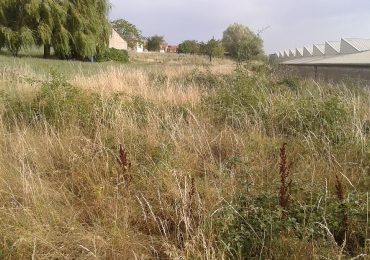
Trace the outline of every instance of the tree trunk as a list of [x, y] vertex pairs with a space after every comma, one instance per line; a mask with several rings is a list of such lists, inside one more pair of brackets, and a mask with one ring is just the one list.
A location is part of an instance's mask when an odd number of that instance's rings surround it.
[[44, 47], [44, 57], [45, 59], [49, 59], [51, 55], [51, 48], [50, 44], [45, 44]]

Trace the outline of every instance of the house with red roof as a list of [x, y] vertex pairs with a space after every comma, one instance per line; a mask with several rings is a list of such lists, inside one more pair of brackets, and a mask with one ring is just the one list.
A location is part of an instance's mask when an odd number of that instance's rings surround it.
[[160, 47], [160, 52], [163, 53], [167, 52], [169, 44], [168, 46], [168, 43], [162, 43]]
[[160, 52], [163, 53], [177, 53], [178, 46], [173, 45], [175, 46], [170, 45], [167, 43], [162, 43], [160, 47]]
[[136, 39], [137, 38], [131, 38], [129, 41], [131, 46], [133, 46], [132, 48], [128, 47], [128, 50], [136, 52], [143, 52], [144, 50], [144, 44]]
[[177, 53], [178, 46], [171, 46], [173, 45], [169, 46], [168, 45], [167, 52], [172, 53]]

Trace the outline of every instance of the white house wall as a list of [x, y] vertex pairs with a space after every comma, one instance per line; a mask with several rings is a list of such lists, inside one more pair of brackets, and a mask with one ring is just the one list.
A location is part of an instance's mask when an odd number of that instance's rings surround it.
[[112, 34], [109, 39], [109, 48], [113, 48], [121, 50], [127, 50], [127, 43], [113, 28], [112, 30]]

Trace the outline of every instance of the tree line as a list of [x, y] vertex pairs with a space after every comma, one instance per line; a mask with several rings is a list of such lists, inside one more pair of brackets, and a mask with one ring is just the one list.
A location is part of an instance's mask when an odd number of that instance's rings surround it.
[[[262, 31], [257, 34], [247, 27], [241, 24], [234, 23], [227, 28], [223, 33], [223, 37], [220, 41], [213, 38], [206, 42], [199, 42], [195, 40], [185, 40], [179, 44], [177, 52], [179, 53], [208, 55], [211, 61], [213, 57], [224, 57], [226, 51], [231, 58], [242, 60], [249, 60], [264, 57], [263, 41], [260, 35]], [[141, 43], [146, 42], [146, 47], [148, 51], [159, 51], [161, 44], [165, 42], [164, 36], [156, 35], [146, 38], [141, 35], [141, 31], [136, 28], [137, 27], [123, 19], [112, 22], [113, 27], [129, 44], [132, 39], [137, 39]]]
[[179, 44], [178, 53], [188, 53], [192, 54], [197, 53], [207, 55], [209, 56], [210, 60], [214, 57], [223, 57], [226, 53], [232, 58], [240, 60], [248, 60], [252, 59], [261, 58], [264, 54], [263, 45], [263, 41], [259, 34], [254, 32], [249, 28], [241, 24], [234, 23], [227, 28], [223, 33], [223, 36], [221, 40], [216, 40], [213, 38], [206, 42], [198, 42], [194, 40], [186, 40]]
[[[5, 47], [16, 57], [20, 50], [34, 45], [44, 47], [43, 58], [50, 58], [52, 48], [56, 57], [60, 59], [81, 59], [90, 58], [104, 52], [108, 45], [112, 26], [127, 42], [129, 47], [134, 48], [135, 43], [145, 44], [148, 51], [159, 51], [161, 45], [164, 41], [164, 36], [155, 35], [151, 37], [144, 37], [141, 31], [128, 21], [121, 19], [110, 22], [107, 17], [111, 8], [109, 0], [0, 0], [0, 49]], [[206, 42], [198, 42], [194, 40], [185, 40], [178, 45], [178, 53], [200, 54], [209, 56], [210, 60], [214, 57], [223, 57], [226, 51], [233, 59], [249, 60], [264, 55], [263, 42], [259, 35], [243, 25], [235, 23], [229, 26], [223, 33], [223, 37], [220, 41], [213, 38]]]

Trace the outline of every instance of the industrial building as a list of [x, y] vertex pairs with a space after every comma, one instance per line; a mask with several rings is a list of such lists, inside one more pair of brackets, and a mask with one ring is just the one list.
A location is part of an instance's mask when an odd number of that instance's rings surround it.
[[281, 51], [274, 54], [270, 55], [270, 60], [277, 62], [279, 65], [279, 69], [295, 71], [298, 74], [307, 78], [312, 78], [316, 80], [322, 80], [335, 83], [338, 83], [344, 79], [356, 79], [359, 85], [365, 86], [370, 86], [370, 39], [343, 38], [339, 41], [328, 41], [323, 44], [314, 44], [311, 46], [305, 46], [302, 48], [291, 49], [288, 51]]

